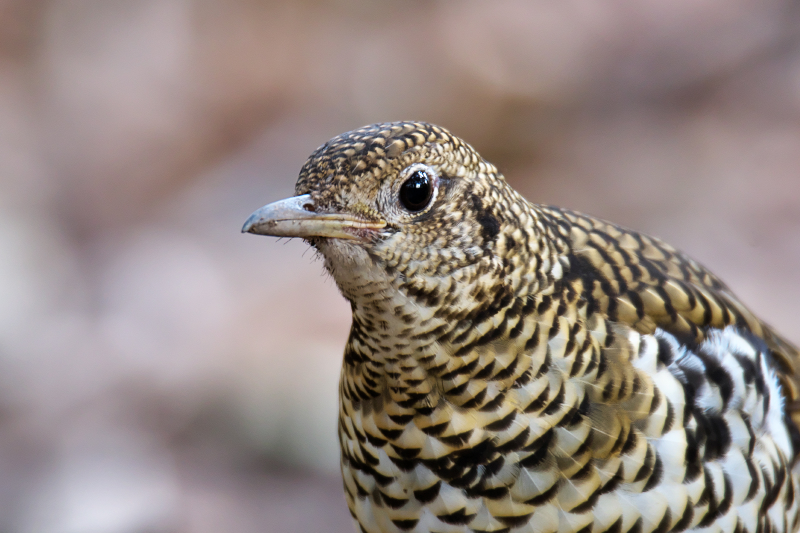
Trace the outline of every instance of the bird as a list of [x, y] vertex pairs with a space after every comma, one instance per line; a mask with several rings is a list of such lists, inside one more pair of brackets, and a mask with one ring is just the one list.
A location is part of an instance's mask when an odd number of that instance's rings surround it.
[[245, 222], [242, 232], [304, 239], [315, 249], [353, 312], [340, 375], [338, 433], [345, 500], [361, 533], [411, 532], [660, 533], [688, 531], [747, 533], [797, 532], [800, 521], [800, 395], [799, 350], [754, 315], [717, 276], [678, 250], [660, 240], [575, 211], [528, 202], [474, 148], [442, 127], [423, 122], [391, 122], [370, 125], [339, 135], [315, 150], [300, 170], [294, 196], [261, 207]]

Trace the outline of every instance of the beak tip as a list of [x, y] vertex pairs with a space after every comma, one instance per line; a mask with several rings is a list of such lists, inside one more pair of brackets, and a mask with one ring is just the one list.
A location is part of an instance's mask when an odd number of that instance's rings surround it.
[[243, 233], [252, 233], [252, 231], [255, 225], [256, 221], [256, 217], [255, 217], [251, 215], [246, 221], [241, 229], [242, 234]]

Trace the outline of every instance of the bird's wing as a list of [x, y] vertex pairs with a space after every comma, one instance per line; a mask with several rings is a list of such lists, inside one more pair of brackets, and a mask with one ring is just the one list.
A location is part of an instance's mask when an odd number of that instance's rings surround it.
[[662, 241], [586, 215], [554, 207], [541, 207], [541, 212], [561, 227], [568, 240], [573, 264], [590, 283], [591, 293], [584, 295], [612, 320], [630, 325], [642, 333], [652, 333], [657, 327], [669, 332], [686, 342], [701, 342], [710, 330], [734, 325], [762, 339], [769, 349], [786, 398], [786, 407], [795, 423], [800, 425], [800, 350], [759, 319], [737, 299], [724, 283], [698, 263]]

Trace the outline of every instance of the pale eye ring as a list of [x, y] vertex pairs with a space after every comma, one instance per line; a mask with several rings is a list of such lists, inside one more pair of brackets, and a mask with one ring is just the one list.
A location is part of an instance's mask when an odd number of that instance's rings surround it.
[[434, 188], [434, 180], [427, 170], [419, 169], [413, 172], [400, 187], [399, 194], [399, 200], [401, 205], [410, 212], [418, 212], [424, 210], [429, 204], [433, 196]]

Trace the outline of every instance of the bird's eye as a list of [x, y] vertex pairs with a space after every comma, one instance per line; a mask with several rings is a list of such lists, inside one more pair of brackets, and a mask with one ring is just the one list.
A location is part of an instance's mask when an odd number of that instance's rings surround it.
[[433, 184], [429, 174], [422, 170], [417, 170], [402, 184], [399, 193], [399, 198], [401, 203], [404, 208], [411, 212], [416, 212], [420, 211], [426, 207], [430, 201], [433, 195]]

